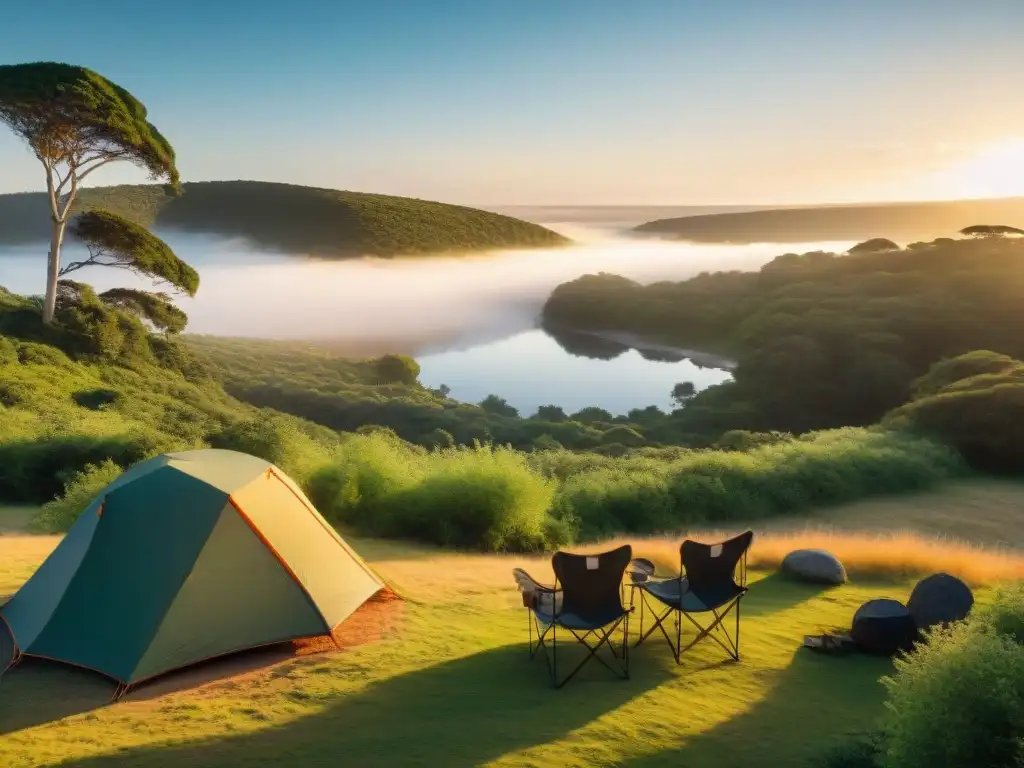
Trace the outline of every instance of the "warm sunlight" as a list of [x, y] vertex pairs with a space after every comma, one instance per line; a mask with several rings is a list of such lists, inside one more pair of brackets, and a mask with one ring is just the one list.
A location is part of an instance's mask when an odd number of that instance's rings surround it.
[[958, 198], [1005, 197], [1024, 195], [1024, 137], [990, 145], [974, 156], [942, 173], [944, 192]]

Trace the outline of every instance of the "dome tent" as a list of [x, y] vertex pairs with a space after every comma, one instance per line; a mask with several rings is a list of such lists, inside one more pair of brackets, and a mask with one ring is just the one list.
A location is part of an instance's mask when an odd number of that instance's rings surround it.
[[320, 515], [298, 487], [279, 468], [252, 456], [221, 449], [167, 454], [136, 464], [97, 495], [49, 558], [0, 611], [14, 641], [16, 657], [37, 656], [94, 670], [119, 682], [119, 694], [146, 679], [217, 656], [257, 646], [328, 634], [385, 585]]

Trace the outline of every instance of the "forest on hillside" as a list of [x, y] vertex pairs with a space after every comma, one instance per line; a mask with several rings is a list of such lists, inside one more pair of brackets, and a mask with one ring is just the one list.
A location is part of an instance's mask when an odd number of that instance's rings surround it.
[[661, 219], [647, 222], [635, 228], [638, 233], [704, 243], [798, 243], [830, 241], [856, 241], [879, 235], [903, 242], [931, 239], [940, 233], [953, 232], [980, 221], [995, 221], [1024, 224], [1024, 197], [998, 199], [794, 207], [706, 214]]
[[1020, 333], [1024, 312], [1019, 298], [1024, 292], [1024, 240], [1019, 238], [981, 237], [859, 249], [843, 254], [819, 252], [781, 255], [755, 272], [704, 273], [686, 281], [643, 285], [611, 274], [588, 275], [557, 287], [544, 307], [544, 323], [555, 334], [587, 329], [625, 330], [682, 346], [727, 350], [739, 361], [732, 382], [707, 389], [690, 400], [679, 417], [681, 430], [710, 436], [734, 429], [795, 432], [872, 424], [913, 396], [916, 380], [939, 361], [981, 349], [1018, 359], [1024, 356], [1024, 336]]
[[[334, 259], [368, 255], [379, 257], [510, 248], [553, 247], [567, 244], [569, 240], [541, 226], [487, 211], [417, 199], [256, 181], [185, 182], [178, 193], [166, 186], [152, 184], [86, 188], [81, 191], [75, 205], [76, 213], [101, 208], [147, 227], [232, 238], [243, 238], [258, 248]], [[0, 194], [0, 246], [37, 242], [48, 233], [48, 204], [45, 193]]]

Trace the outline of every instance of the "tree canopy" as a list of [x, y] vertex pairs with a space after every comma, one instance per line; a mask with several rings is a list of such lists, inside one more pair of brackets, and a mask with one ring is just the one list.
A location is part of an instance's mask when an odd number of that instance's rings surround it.
[[148, 321], [156, 328], [167, 333], [176, 334], [184, 330], [188, 321], [187, 314], [173, 304], [167, 294], [156, 292], [150, 292], [126, 288], [114, 288], [99, 294], [98, 298], [107, 305], [114, 307]]
[[848, 254], [853, 255], [864, 253], [872, 253], [901, 250], [899, 245], [892, 241], [886, 238], [872, 238], [856, 245], [849, 249]]
[[116, 214], [99, 210], [83, 213], [73, 221], [71, 230], [73, 235], [84, 243], [89, 253], [89, 258], [82, 261], [68, 263], [60, 272], [61, 277], [87, 266], [106, 266], [127, 269], [141, 276], [150, 277], [194, 297], [199, 285], [199, 276], [195, 270], [176, 256], [167, 243], [144, 228]]
[[166, 179], [175, 189], [180, 182], [172, 146], [147, 119], [147, 109], [126, 90], [95, 72], [84, 67], [54, 62], [37, 62], [0, 66], [0, 119], [29, 144], [36, 155], [48, 168], [61, 163], [72, 163], [80, 167], [79, 178], [111, 160], [127, 160], [146, 168], [153, 179]]

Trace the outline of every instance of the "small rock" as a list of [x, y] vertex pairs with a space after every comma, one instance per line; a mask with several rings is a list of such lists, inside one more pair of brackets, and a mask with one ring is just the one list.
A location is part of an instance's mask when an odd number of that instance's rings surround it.
[[847, 575], [844, 567], [837, 557], [826, 551], [817, 549], [801, 549], [793, 551], [786, 555], [781, 565], [782, 571], [802, 581], [821, 584], [839, 585], [847, 582]]
[[921, 580], [914, 588], [908, 601], [908, 608], [918, 627], [923, 630], [936, 626], [946, 626], [952, 622], [965, 619], [973, 606], [974, 598], [970, 588], [958, 578], [945, 573], [936, 573]]

